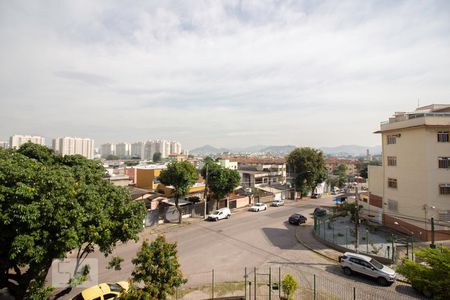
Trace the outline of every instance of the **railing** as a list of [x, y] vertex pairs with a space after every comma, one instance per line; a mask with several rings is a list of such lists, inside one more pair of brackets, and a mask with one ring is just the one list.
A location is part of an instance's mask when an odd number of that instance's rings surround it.
[[408, 120], [426, 117], [450, 117], [450, 113], [444, 112], [442, 113], [418, 113], [408, 114], [403, 117], [393, 118], [387, 121], [384, 121], [379, 124], [384, 125], [400, 122]]

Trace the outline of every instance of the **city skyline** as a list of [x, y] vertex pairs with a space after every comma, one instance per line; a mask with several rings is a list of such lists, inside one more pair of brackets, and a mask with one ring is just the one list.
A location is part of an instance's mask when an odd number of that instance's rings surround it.
[[177, 1], [136, 3], [76, 1], [41, 3], [22, 1], [0, 2], [0, 99], [0, 141], [14, 134], [34, 134], [46, 137], [69, 136], [84, 136], [95, 140], [97, 145], [112, 142], [146, 140], [146, 137], [179, 141], [188, 150], [208, 144], [217, 147], [233, 147], [259, 145], [288, 145], [321, 147], [354, 144], [370, 146], [379, 145], [379, 137], [373, 133], [379, 126], [380, 120], [387, 120], [394, 111], [413, 111], [416, 107], [434, 103], [450, 103], [450, 59], [450, 3], [443, 1], [398, 1], [394, 2], [356, 1], [291, 2], [283, 1]]

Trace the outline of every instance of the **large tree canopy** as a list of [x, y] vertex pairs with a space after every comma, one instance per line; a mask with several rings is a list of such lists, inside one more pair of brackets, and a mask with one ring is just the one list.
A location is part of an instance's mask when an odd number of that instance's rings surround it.
[[182, 220], [182, 214], [181, 209], [179, 205], [179, 198], [185, 196], [189, 193], [190, 189], [198, 179], [198, 174], [194, 166], [190, 162], [186, 161], [174, 161], [168, 164], [167, 169], [161, 171], [160, 175], [158, 179], [161, 183], [167, 186], [172, 186], [173, 188], [175, 203], [177, 209], [179, 213], [179, 224]]
[[294, 177], [295, 189], [302, 192], [302, 195], [305, 194], [309, 191], [313, 191], [317, 184], [324, 181], [326, 177], [327, 171], [326, 171], [324, 159], [322, 151], [307, 147], [302, 148], [298, 148], [294, 150], [288, 155], [287, 160], [288, 170]]
[[0, 149], [0, 233], [0, 288], [7, 287], [16, 295], [16, 299], [21, 299], [35, 292], [31, 287], [38, 288], [42, 287], [53, 259], [65, 257], [66, 253], [75, 249], [80, 261], [93, 251], [94, 244], [106, 255], [110, 253], [117, 243], [139, 238], [137, 234], [141, 229], [145, 211], [143, 202], [131, 202], [128, 191], [120, 187], [116, 187], [102, 178], [105, 170], [98, 161], [89, 160], [79, 155], [61, 157], [45, 147], [29, 143], [22, 146], [19, 150], [7, 149]]
[[204, 166], [201, 171], [202, 176], [207, 179], [207, 186], [211, 193], [211, 196], [215, 201], [223, 199], [225, 197], [235, 189], [240, 183], [240, 176], [238, 171], [226, 168], [220, 165], [209, 159], [207, 159]]

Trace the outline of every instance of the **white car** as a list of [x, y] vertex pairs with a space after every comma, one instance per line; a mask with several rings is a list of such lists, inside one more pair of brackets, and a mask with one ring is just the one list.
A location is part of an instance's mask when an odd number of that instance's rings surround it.
[[229, 208], [225, 207], [226, 208], [223, 208], [216, 210], [209, 215], [207, 219], [211, 221], [217, 221], [221, 219], [227, 218], [227, 219], [231, 216], [231, 212]]
[[343, 270], [346, 275], [350, 275], [353, 273], [357, 273], [369, 276], [377, 280], [378, 284], [386, 286], [391, 284], [395, 281], [397, 276], [396, 272], [392, 269], [382, 264], [376, 260], [368, 256], [363, 255], [349, 252], [345, 252], [344, 255], [339, 257], [339, 261]]
[[267, 210], [267, 205], [263, 203], [254, 203], [249, 209], [249, 211], [253, 211], [258, 212], [263, 210]]
[[284, 201], [281, 199], [275, 199], [274, 201], [273, 199], [272, 206], [278, 207], [284, 205]]

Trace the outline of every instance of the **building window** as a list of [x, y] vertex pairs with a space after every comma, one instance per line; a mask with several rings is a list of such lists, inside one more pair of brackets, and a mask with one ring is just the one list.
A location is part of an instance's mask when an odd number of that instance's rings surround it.
[[397, 188], [397, 179], [389, 178], [388, 179], [388, 187], [393, 188]]
[[437, 141], [440, 142], [449, 142], [449, 133], [448, 131], [446, 132], [438, 132], [437, 137]]
[[442, 221], [450, 222], [450, 210], [440, 210], [439, 213], [439, 220]]
[[439, 168], [443, 168], [448, 169], [450, 166], [450, 157], [439, 157], [438, 162], [438, 164]]
[[391, 211], [393, 211], [397, 212], [398, 210], [398, 202], [396, 200], [388, 199], [388, 209]]
[[387, 138], [387, 144], [396, 144], [397, 135], [388, 135]]
[[388, 156], [387, 159], [387, 165], [390, 166], [396, 166], [397, 164], [397, 160], [396, 156]]
[[450, 195], [450, 184], [440, 184], [439, 186], [439, 190], [441, 195]]

